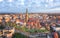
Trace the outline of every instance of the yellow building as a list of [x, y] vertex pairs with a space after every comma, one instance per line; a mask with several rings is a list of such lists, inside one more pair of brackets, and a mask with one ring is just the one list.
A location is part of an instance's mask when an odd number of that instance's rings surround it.
[[10, 15], [4, 15], [5, 21], [5, 22], [9, 22], [10, 20]]

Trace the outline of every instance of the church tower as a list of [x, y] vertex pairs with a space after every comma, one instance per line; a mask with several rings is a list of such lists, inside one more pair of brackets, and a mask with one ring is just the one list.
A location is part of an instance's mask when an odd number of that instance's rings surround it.
[[28, 22], [28, 9], [26, 9], [25, 20], [25, 22]]

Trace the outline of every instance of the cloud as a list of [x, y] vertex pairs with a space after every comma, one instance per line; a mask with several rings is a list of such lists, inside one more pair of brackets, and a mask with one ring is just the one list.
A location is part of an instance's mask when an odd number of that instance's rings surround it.
[[56, 2], [58, 3], [54, 3], [54, 6], [60, 6], [60, 2]]
[[52, 8], [54, 9], [49, 9], [52, 10], [60, 10], [60, 8]]
[[[50, 11], [50, 10], [60, 10], [60, 8], [57, 9], [57, 8], [54, 8], [54, 7], [56, 7], [56, 6], [60, 6], [60, 2], [56, 2], [57, 0], [56, 1], [55, 0], [6, 0], [6, 1], [4, 0], [4, 1], [3, 0], [0, 0], [0, 2], [2, 2], [2, 3], [0, 3], [0, 8], [2, 8], [0, 9], [1, 12], [1, 9], [2, 9], [2, 11], [4, 10], [5, 11], [7, 12], [8, 9], [9, 9], [9, 13], [10, 11], [14, 11], [15, 12], [15, 11], [18, 12], [18, 11], [15, 10], [21, 10], [24, 9], [25, 10], [25, 8], [28, 8], [30, 12], [31, 9], [32, 11], [37, 11], [38, 12], [47, 10], [47, 11]], [[13, 10], [10, 10], [12, 8]], [[54, 9], [51, 9], [51, 8], [54, 8]], [[4, 9], [3, 7], [5, 7]], [[3, 2], [2, 2], [3, 1]], [[55, 2], [54, 1], [55, 1]], [[4, 2], [4, 3], [3, 2]], [[20, 12], [20, 11], [19, 12]], [[22, 12], [23, 12], [23, 11]]]
[[59, 13], [60, 12], [60, 8], [52, 8], [54, 9], [49, 9], [43, 10], [40, 12], [49, 13]]
[[1, 3], [3, 0], [0, 0]]
[[8, 2], [13, 2], [15, 0], [8, 0]]
[[45, 7], [48, 7], [47, 3], [46, 5], [45, 3]]
[[52, 1], [53, 3], [53, 0], [49, 0]]
[[24, 5], [24, 0], [17, 0], [20, 2], [17, 4]]
[[24, 2], [21, 2], [21, 5], [24, 5]]
[[29, 0], [28, 6], [31, 7], [40, 7], [41, 5], [40, 4], [40, 0], [31, 0], [30, 2]]
[[49, 2], [49, 0], [46, 0], [46, 2]]

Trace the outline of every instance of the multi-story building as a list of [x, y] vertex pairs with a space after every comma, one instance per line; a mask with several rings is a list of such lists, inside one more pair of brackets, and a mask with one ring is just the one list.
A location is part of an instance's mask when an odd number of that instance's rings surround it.
[[13, 35], [15, 31], [15, 28], [11, 27], [6, 27], [6, 28], [0, 31], [0, 38], [12, 38]]

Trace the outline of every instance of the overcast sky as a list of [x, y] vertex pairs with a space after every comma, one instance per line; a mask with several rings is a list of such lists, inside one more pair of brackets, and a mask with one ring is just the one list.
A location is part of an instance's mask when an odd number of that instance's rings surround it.
[[0, 0], [0, 12], [15, 12], [13, 13], [17, 12], [15, 13], [25, 12], [27, 7], [28, 9], [28, 11], [31, 12], [51, 12], [60, 11], [60, 0]]

